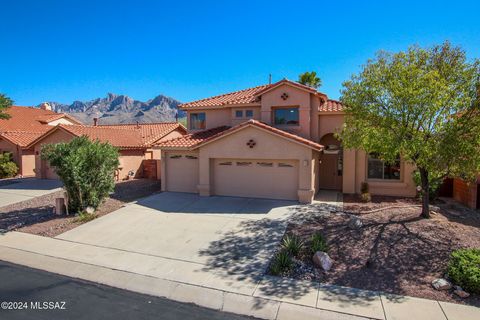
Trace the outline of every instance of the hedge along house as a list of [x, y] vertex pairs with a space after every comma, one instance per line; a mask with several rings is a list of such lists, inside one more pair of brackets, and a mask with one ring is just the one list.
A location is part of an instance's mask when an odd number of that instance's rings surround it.
[[344, 150], [340, 141], [334, 137], [343, 125], [345, 115], [341, 103], [310, 87], [286, 79], [279, 82], [238, 91], [180, 105], [180, 109], [187, 112], [188, 135], [159, 143], [156, 147], [162, 150], [162, 187], [164, 191], [194, 192], [204, 196], [218, 195], [298, 200], [306, 203], [311, 202], [320, 189], [336, 190], [345, 193], [359, 193], [362, 182], [369, 182], [371, 194], [405, 196], [413, 196], [417, 193], [412, 177], [413, 166], [399, 158], [395, 164], [386, 164], [373, 154], [369, 155], [360, 150]]
[[35, 176], [35, 157], [33, 149], [28, 145], [58, 124], [68, 125], [81, 124], [76, 119], [66, 114], [53, 112], [48, 104], [42, 104], [41, 108], [13, 106], [4, 111], [11, 117], [8, 119], [0, 119], [0, 152], [10, 152], [13, 156], [13, 160], [17, 165], [19, 169], [18, 174], [22, 176]]
[[[116, 176], [117, 180], [124, 180], [130, 178], [140, 178], [145, 176], [143, 169], [146, 161], [152, 161], [155, 163], [160, 161], [160, 152], [151, 148], [153, 144], [162, 141], [180, 137], [186, 134], [186, 130], [180, 123], [152, 123], [148, 124], [130, 124], [93, 126], [75, 125], [66, 126], [62, 124], [53, 128], [31, 143], [28, 147], [33, 149], [35, 158], [36, 177], [46, 179], [57, 179], [54, 169], [49, 166], [48, 162], [41, 158], [41, 150], [43, 145], [48, 144], [64, 142], [68, 142], [75, 137], [86, 136], [92, 140], [97, 140], [103, 142], [107, 142], [118, 148], [120, 154], [119, 159], [120, 164]], [[149, 178], [160, 178], [159, 170], [160, 166], [158, 166], [158, 170], [155, 169], [155, 174]]]

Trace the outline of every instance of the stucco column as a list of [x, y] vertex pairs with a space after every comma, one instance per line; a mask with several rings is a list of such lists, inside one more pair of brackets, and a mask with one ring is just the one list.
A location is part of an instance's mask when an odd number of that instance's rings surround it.
[[304, 203], [311, 203], [313, 200], [315, 192], [314, 187], [315, 180], [314, 175], [314, 164], [315, 158], [312, 150], [308, 150], [305, 158], [300, 160], [299, 167], [299, 188], [297, 193], [299, 202]]
[[161, 157], [162, 161], [160, 161], [161, 169], [161, 190], [165, 192], [166, 190], [166, 161], [165, 161], [167, 158], [166, 152], [162, 150], [161, 153]]
[[199, 183], [197, 187], [200, 196], [209, 196], [211, 195], [210, 184], [210, 160], [206, 155], [202, 154], [202, 152], [200, 149], [199, 156]]
[[355, 184], [356, 176], [355, 178], [356, 172], [355, 168], [356, 166], [356, 151], [353, 149], [344, 149], [343, 152], [343, 193], [351, 194], [355, 194]]

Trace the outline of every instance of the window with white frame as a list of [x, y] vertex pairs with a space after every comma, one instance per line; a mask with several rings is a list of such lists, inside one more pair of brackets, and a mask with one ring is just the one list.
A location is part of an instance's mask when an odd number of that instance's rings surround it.
[[396, 160], [392, 163], [388, 163], [384, 161], [379, 158], [378, 154], [374, 153], [370, 153], [368, 157], [368, 161], [367, 176], [368, 179], [393, 180], [400, 180], [400, 166], [401, 162], [400, 157], [399, 155]]

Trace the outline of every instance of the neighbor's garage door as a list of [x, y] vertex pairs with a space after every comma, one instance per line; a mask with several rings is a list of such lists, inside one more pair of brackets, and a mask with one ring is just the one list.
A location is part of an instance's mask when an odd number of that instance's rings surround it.
[[247, 197], [296, 200], [298, 199], [298, 161], [254, 160], [243, 160], [215, 159], [214, 164], [214, 191], [216, 195]]
[[189, 192], [194, 193], [198, 192], [197, 189], [199, 172], [198, 171], [198, 159], [196, 154], [184, 154], [168, 153], [166, 159], [166, 190], [176, 192]]

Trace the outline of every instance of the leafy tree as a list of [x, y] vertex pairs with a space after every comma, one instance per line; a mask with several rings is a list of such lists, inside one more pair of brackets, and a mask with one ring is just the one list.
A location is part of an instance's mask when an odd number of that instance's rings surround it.
[[41, 155], [43, 159], [48, 160], [63, 183], [68, 195], [68, 203], [69, 209], [73, 212], [82, 212], [89, 206], [97, 208], [101, 203], [114, 189], [114, 172], [118, 167], [119, 163], [118, 158], [119, 154], [117, 149], [108, 143], [102, 143], [98, 141], [91, 141], [85, 136], [73, 138], [71, 142], [45, 145], [42, 149]]
[[0, 178], [8, 178], [13, 177], [17, 174], [18, 170], [18, 167], [14, 161], [13, 163], [13, 156], [11, 152], [5, 152], [0, 154]]
[[10, 117], [10, 115], [4, 112], [11, 106], [12, 106], [13, 102], [10, 98], [5, 95], [0, 93], [0, 119], [9, 119]]
[[453, 46], [448, 42], [428, 48], [412, 46], [405, 52], [392, 53], [380, 51], [373, 60], [369, 60], [360, 73], [352, 76], [350, 80], [343, 83], [341, 100], [345, 106], [346, 115], [345, 125], [340, 136], [346, 148], [360, 148], [368, 152], [377, 152], [384, 161], [391, 162], [400, 154], [404, 160], [414, 164], [420, 174], [422, 199], [422, 217], [429, 217], [429, 180], [438, 178], [461, 176], [466, 179], [472, 179], [480, 170], [480, 64], [478, 60], [469, 61], [461, 48]]
[[305, 72], [299, 75], [299, 79], [298, 82], [300, 83], [311, 87], [317, 89], [322, 85], [322, 81], [321, 80], [317, 75], [315, 71], [311, 71], [313, 72]]

